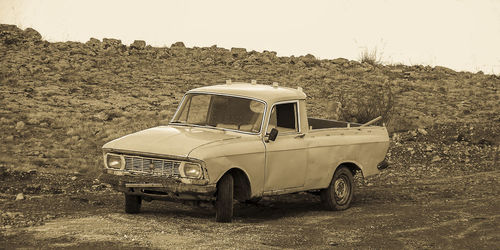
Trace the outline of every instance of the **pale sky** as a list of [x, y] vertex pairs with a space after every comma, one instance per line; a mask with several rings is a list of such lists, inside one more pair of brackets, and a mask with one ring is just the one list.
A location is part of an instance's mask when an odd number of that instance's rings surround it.
[[402, 63], [409, 65], [421, 64], [434, 66], [439, 65], [459, 70], [500, 74], [500, 0], [370, 0], [362, 1], [330, 0], [306, 1], [284, 0], [255, 0], [249, 1], [227, 0], [138, 1], [116, 0], [0, 0], [0, 23], [15, 24], [22, 28], [32, 27], [41, 33], [44, 39], [51, 41], [88, 41], [90, 37], [121, 39], [127, 45], [138, 39], [154, 46], [169, 46], [176, 41], [183, 41], [187, 47], [202, 47], [214, 45], [225, 48], [240, 47], [258, 51], [275, 51], [281, 56], [312, 54], [321, 59], [331, 59], [342, 57], [356, 61], [364, 49], [372, 50], [376, 48], [385, 64]]

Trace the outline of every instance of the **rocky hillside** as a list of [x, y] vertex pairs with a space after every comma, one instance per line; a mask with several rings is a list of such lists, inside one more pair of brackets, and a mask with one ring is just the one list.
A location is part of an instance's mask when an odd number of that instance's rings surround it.
[[[85, 43], [76, 42], [52, 43], [43, 40], [38, 32], [30, 28], [23, 30], [11, 25], [0, 25], [0, 141], [0, 164], [17, 168], [93, 172], [101, 163], [100, 146], [108, 141], [131, 132], [165, 123], [172, 115], [184, 92], [195, 87], [224, 83], [227, 78], [236, 81], [248, 81], [254, 79], [263, 84], [278, 82], [282, 85], [293, 87], [301, 86], [308, 95], [309, 116], [330, 117], [326, 111], [328, 101], [342, 101], [342, 118], [353, 121], [363, 121], [368, 116], [385, 114], [385, 120], [396, 139], [391, 151], [408, 161], [407, 155], [429, 155], [429, 160], [454, 159], [460, 150], [468, 150], [469, 155], [485, 156], [491, 164], [495, 157], [492, 149], [500, 140], [500, 100], [499, 96], [500, 76], [456, 71], [443, 67], [367, 64], [340, 58], [332, 60], [320, 60], [311, 55], [296, 57], [278, 57], [275, 52], [265, 51], [261, 53], [240, 48], [225, 49], [216, 46], [187, 48], [180, 41], [168, 47], [153, 47], [140, 40], [127, 46], [115, 39], [91, 39]], [[448, 148], [448, 153], [431, 153], [437, 149]], [[456, 142], [466, 143], [464, 147], [454, 148]], [[407, 140], [418, 145], [408, 147]], [[471, 145], [481, 148], [476, 151], [470, 149]], [[402, 165], [408, 164], [398, 159], [394, 160]], [[421, 142], [432, 144], [429, 149]]]

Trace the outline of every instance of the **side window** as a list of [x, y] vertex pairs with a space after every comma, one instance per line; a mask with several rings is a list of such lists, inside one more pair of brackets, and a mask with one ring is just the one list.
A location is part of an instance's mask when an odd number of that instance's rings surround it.
[[271, 112], [268, 129], [267, 133], [270, 132], [272, 128], [276, 128], [279, 132], [283, 133], [290, 132], [297, 132], [299, 131], [298, 127], [297, 104], [295, 101], [294, 103], [290, 103], [280, 104], [274, 106]]

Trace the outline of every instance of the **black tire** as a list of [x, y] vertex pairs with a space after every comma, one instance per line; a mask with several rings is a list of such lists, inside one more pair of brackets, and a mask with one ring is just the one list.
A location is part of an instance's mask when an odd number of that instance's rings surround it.
[[140, 210], [142, 202], [142, 198], [139, 196], [133, 195], [129, 195], [125, 194], [125, 212], [131, 214], [135, 214], [140, 212]]
[[322, 203], [325, 208], [329, 210], [344, 210], [350, 207], [350, 204], [352, 200], [354, 191], [354, 184], [352, 172], [346, 167], [341, 167], [336, 170], [328, 188], [321, 190], [320, 194]]
[[231, 222], [233, 215], [233, 202], [234, 184], [234, 180], [232, 174], [225, 174], [219, 181], [217, 185], [216, 209], [216, 222]]

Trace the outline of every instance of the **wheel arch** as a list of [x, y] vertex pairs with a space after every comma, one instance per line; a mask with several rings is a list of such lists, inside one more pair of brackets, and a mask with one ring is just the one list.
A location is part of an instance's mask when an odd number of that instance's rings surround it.
[[217, 184], [222, 177], [227, 174], [231, 174], [233, 176], [234, 184], [234, 198], [239, 201], [244, 201], [250, 199], [252, 194], [251, 190], [251, 186], [247, 173], [243, 170], [239, 168], [233, 167], [220, 176], [221, 177], [217, 180]]
[[343, 162], [339, 164], [338, 164], [334, 171], [334, 174], [339, 168], [344, 167], [348, 168], [351, 172], [353, 176], [357, 174], [356, 173], [359, 171], [363, 176], [363, 171], [361, 166], [357, 163], [353, 162]]

